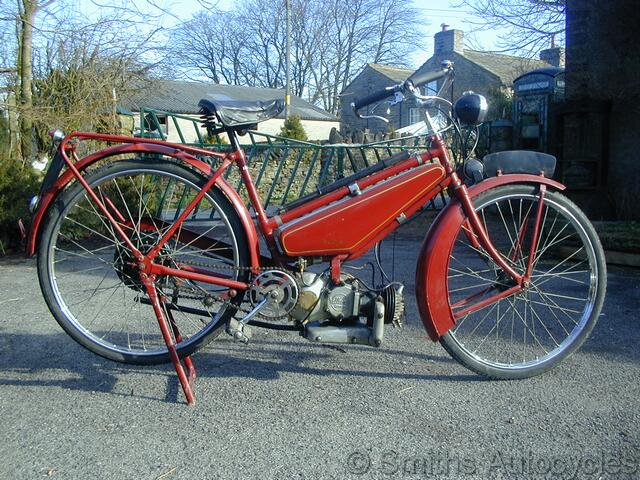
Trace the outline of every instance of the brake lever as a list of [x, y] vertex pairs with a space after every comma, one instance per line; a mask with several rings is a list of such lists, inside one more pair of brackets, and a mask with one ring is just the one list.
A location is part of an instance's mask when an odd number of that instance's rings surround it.
[[[354, 112], [357, 118], [364, 119], [377, 119], [382, 121], [386, 123], [390, 123], [388, 119], [384, 117], [376, 115], [363, 115], [359, 113], [360, 112], [354, 110]], [[388, 109], [387, 108], [387, 113], [389, 113]], [[391, 105], [391, 102], [387, 102], [390, 103]], [[374, 109], [375, 111], [375, 106]]]
[[382, 121], [386, 123], [389, 123], [389, 120], [387, 118], [376, 115], [362, 115], [358, 113], [356, 113], [356, 116], [361, 119], [377, 119]]
[[[404, 101], [405, 99], [404, 95], [400, 92], [395, 92], [393, 101], [387, 101], [388, 105], [387, 110], [387, 114], [391, 114], [389, 108], [395, 105]], [[355, 113], [358, 118], [363, 119], [377, 119], [382, 121], [386, 123], [390, 123], [388, 119], [384, 117], [376, 115], [362, 115], [356, 111]], [[374, 107], [374, 111], [377, 106]]]
[[448, 100], [441, 97], [435, 96], [424, 96], [414, 92], [414, 96], [419, 104], [419, 105], [423, 106], [434, 105], [439, 102], [444, 103], [447, 107], [452, 108], [452, 103]]

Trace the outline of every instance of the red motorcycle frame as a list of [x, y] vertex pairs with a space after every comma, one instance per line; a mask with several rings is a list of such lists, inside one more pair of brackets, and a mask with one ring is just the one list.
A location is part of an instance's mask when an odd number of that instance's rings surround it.
[[[267, 258], [260, 253], [258, 237], [261, 233], [270, 251], [272, 263], [283, 265], [297, 257], [321, 256], [330, 262], [332, 281], [339, 282], [342, 262], [360, 257], [443, 190], [447, 191], [451, 200], [432, 225], [422, 245], [416, 276], [416, 290], [421, 319], [430, 337], [435, 341], [456, 324], [456, 317], [524, 289], [531, 273], [531, 260], [524, 275], [517, 273], [495, 249], [474, 208], [472, 198], [491, 188], [512, 183], [540, 185], [539, 206], [535, 219], [536, 229], [540, 227], [545, 187], [563, 191], [563, 185], [542, 175], [522, 174], [499, 175], [481, 182], [468, 189], [451, 165], [447, 148], [439, 135], [431, 136], [431, 148], [354, 182], [271, 217], [266, 214], [249, 171], [244, 151], [238, 147], [227, 153], [218, 153], [203, 149], [155, 140], [100, 134], [73, 132], [61, 141], [59, 151], [67, 170], [42, 194], [29, 231], [27, 253], [34, 255], [43, 217], [59, 193], [75, 180], [79, 182], [121, 239], [133, 253], [140, 278], [146, 289], [188, 403], [194, 402], [192, 386], [195, 372], [191, 358], [185, 357], [186, 373], [176, 351], [176, 342], [180, 342], [180, 334], [171, 318], [166, 317], [154, 284], [155, 276], [166, 275], [228, 287], [230, 295], [249, 288], [250, 284], [212, 275], [193, 267], [177, 269], [155, 262], [156, 256], [197, 204], [210, 189], [218, 188], [228, 197], [240, 219], [249, 241], [251, 267], [256, 274]], [[126, 153], [163, 155], [196, 170], [208, 179], [206, 184], [150, 252], [143, 254], [127, 235], [125, 218], [111, 202], [101, 200], [84, 179], [85, 170], [99, 161]], [[470, 242], [483, 248], [512, 279], [514, 286], [455, 314], [446, 302], [447, 255], [462, 220]], [[257, 229], [244, 203], [238, 194], [221, 176], [235, 162], [257, 215]], [[80, 159], [76, 154], [78, 141], [95, 140], [119, 144]], [[219, 167], [214, 169], [195, 155], [213, 157], [219, 160]], [[350, 225], [336, 234], [336, 222]], [[362, 194], [353, 195], [354, 190]]]
[[[400, 326], [404, 310], [403, 285], [387, 278], [376, 255], [379, 269], [388, 283], [371, 286], [343, 270], [343, 263], [361, 257], [441, 192], [447, 192], [450, 200], [431, 225], [420, 248], [415, 284], [418, 308], [425, 330], [459, 362], [478, 374], [501, 379], [523, 378], [545, 372], [577, 349], [593, 329], [604, 301], [606, 278], [605, 257], [593, 226], [576, 205], [560, 193], [565, 187], [552, 179], [556, 158], [536, 152], [499, 152], [477, 161], [464, 145], [463, 178], [454, 168], [441, 133], [432, 134], [427, 151], [398, 154], [286, 205], [274, 215], [268, 215], [260, 199], [237, 135], [251, 124], [276, 116], [283, 108], [281, 100], [256, 103], [202, 100], [203, 125], [210, 134], [227, 133], [231, 146], [226, 153], [150, 139], [75, 132], [67, 136], [53, 133], [59, 147], [33, 205], [35, 209], [26, 251], [31, 255], [38, 251], [38, 275], [45, 300], [60, 326], [81, 345], [110, 360], [140, 364], [173, 362], [188, 403], [194, 403], [193, 384], [196, 372], [190, 355], [216, 336], [223, 325], [234, 339], [246, 343], [245, 326], [297, 331], [308, 340], [320, 343], [355, 343], [380, 347], [385, 323]], [[426, 112], [426, 123], [434, 133], [454, 129], [462, 141], [462, 129], [482, 123], [487, 106], [484, 97], [468, 91], [453, 104], [440, 96], [422, 96], [415, 85], [444, 78], [439, 94], [445, 92], [453, 78], [453, 64], [444, 61], [441, 71], [415, 75], [400, 84], [377, 91], [351, 104], [357, 117], [361, 108], [393, 96], [396, 103], [411, 95], [428, 108], [434, 108], [449, 119], [444, 128]], [[151, 214], [142, 187], [146, 174], [185, 186], [177, 208], [163, 196], [156, 201], [161, 210]], [[235, 163], [256, 215], [222, 176]], [[148, 310], [130, 305], [151, 304], [162, 335], [154, 334], [152, 349], [145, 344]], [[80, 159], [77, 151], [81, 141], [102, 141], [113, 145]], [[122, 178], [137, 197], [135, 219], [115, 179]], [[239, 320], [234, 318], [247, 292], [252, 309]], [[253, 320], [257, 314], [273, 319], [289, 318], [294, 326]], [[188, 318], [179, 328], [173, 312], [201, 317], [199, 325]], [[95, 304], [96, 315], [85, 314], [93, 305], [98, 289], [108, 297]], [[319, 275], [305, 266], [325, 262], [329, 266]], [[204, 196], [213, 207], [203, 206], [204, 218], [196, 219]], [[122, 293], [122, 305], [111, 302], [116, 292]], [[99, 223], [93, 229], [87, 222], [78, 212]], [[131, 155], [135, 158], [117, 162], [121, 155]], [[208, 308], [222, 302], [217, 313]], [[261, 252], [261, 237], [269, 253]], [[130, 319], [140, 324], [129, 330]], [[104, 168], [90, 168], [106, 160]], [[196, 250], [179, 253], [193, 244]], [[493, 313], [496, 321], [484, 322]]]

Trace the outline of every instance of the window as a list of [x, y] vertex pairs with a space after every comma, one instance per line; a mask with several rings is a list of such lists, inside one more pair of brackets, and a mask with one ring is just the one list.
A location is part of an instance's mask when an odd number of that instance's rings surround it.
[[160, 128], [160, 130], [165, 137], [168, 133], [168, 120], [167, 115], [159, 114], [150, 114], [145, 115], [144, 122], [144, 126], [145, 130], [152, 132], [158, 130], [158, 125]]
[[416, 123], [420, 122], [424, 120], [421, 109], [419, 108], [410, 108], [409, 111], [409, 118], [408, 125], [412, 125]]
[[161, 130], [164, 135], [168, 135], [168, 119], [166, 115], [158, 115], [160, 114], [156, 115]]
[[439, 81], [435, 80], [433, 81], [428, 83], [425, 88], [425, 95], [436, 95], [438, 91], [438, 82]]

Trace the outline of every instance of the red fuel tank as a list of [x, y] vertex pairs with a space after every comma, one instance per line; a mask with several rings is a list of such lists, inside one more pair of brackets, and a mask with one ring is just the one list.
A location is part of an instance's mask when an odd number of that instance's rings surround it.
[[285, 224], [279, 230], [280, 244], [285, 253], [290, 256], [305, 256], [350, 254], [361, 249], [388, 226], [408, 210], [413, 210], [426, 202], [429, 194], [445, 176], [445, 169], [436, 163], [421, 166], [369, 187], [357, 196], [349, 196]]

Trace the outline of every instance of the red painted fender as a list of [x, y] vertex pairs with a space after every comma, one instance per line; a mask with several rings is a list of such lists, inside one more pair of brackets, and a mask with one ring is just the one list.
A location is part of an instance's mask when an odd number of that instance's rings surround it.
[[[129, 153], [157, 153], [174, 159], [193, 168], [206, 177], [210, 176], [214, 170], [208, 164], [178, 149], [167, 146], [142, 143], [122, 144], [99, 151], [85, 157], [75, 164], [76, 168], [83, 173], [90, 165], [109, 157]], [[72, 172], [66, 170], [56, 181], [49, 190], [44, 193], [39, 201], [38, 208], [34, 213], [27, 239], [27, 255], [34, 256], [41, 222], [49, 208], [57, 197], [74, 179]], [[259, 247], [257, 230], [244, 203], [237, 193], [222, 177], [216, 181], [216, 186], [226, 195], [239, 217], [246, 232], [249, 246], [251, 264], [254, 268], [259, 266]]]
[[[432, 340], [436, 341], [451, 328], [456, 324], [448, 303], [447, 276], [448, 262], [452, 247], [464, 217], [462, 206], [458, 200], [454, 199], [442, 210], [427, 233], [422, 245], [416, 271], [416, 296], [418, 308], [424, 327]], [[508, 184], [544, 184], [557, 190], [565, 190], [565, 186], [553, 180], [541, 176], [522, 174], [510, 174], [489, 178], [469, 188], [469, 194], [472, 199], [489, 189]]]

